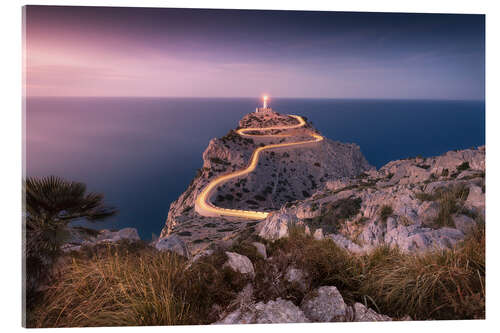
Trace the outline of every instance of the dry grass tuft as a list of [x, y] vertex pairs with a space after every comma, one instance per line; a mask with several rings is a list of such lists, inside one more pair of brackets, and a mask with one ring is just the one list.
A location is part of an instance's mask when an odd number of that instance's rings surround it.
[[[259, 258], [249, 240], [241, 240], [228, 249], [243, 253], [252, 258], [256, 273], [253, 283], [256, 301], [281, 297], [299, 304], [305, 295], [319, 286], [332, 285], [337, 286], [347, 303], [361, 302], [396, 319], [408, 315], [417, 320], [442, 319], [464, 319], [485, 318], [485, 248], [484, 227], [482, 223], [467, 239], [453, 249], [419, 254], [405, 254], [387, 247], [381, 247], [365, 255], [354, 255], [337, 246], [331, 239], [316, 240], [304, 233], [304, 228], [292, 228], [289, 237], [267, 243], [269, 260]], [[117, 246], [110, 245], [68, 257], [71, 262], [63, 267], [58, 278], [49, 285], [42, 300], [28, 318], [29, 327], [118, 326], [204, 324], [216, 321], [221, 313], [250, 281], [248, 277], [222, 267], [226, 259], [223, 248], [216, 249], [213, 255], [204, 257], [187, 268], [185, 259], [174, 254], [159, 252], [142, 244], [121, 244]], [[289, 267], [299, 268], [306, 273], [305, 284], [287, 283], [283, 277]]]

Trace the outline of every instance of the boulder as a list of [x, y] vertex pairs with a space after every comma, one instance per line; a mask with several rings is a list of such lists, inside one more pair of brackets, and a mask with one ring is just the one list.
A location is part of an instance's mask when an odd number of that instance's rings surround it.
[[255, 304], [240, 308], [232, 312], [214, 324], [260, 324], [283, 323], [305, 323], [309, 321], [301, 310], [290, 301], [279, 298], [278, 299], [269, 301], [268, 303], [260, 302]]
[[466, 200], [466, 204], [473, 207], [480, 209], [484, 209], [485, 205], [485, 193], [483, 193], [481, 187], [475, 185], [471, 185], [469, 188], [469, 192], [468, 196]]
[[300, 307], [308, 319], [314, 322], [333, 322], [346, 321], [348, 314], [346, 305], [341, 295], [335, 286], [323, 286], [305, 296]]
[[261, 222], [259, 227], [260, 229], [259, 236], [265, 239], [273, 240], [288, 236], [289, 227], [296, 224], [298, 220], [296, 216], [290, 214], [284, 213], [274, 213], [276, 214], [271, 214], [262, 222]]
[[466, 234], [472, 231], [476, 226], [476, 222], [470, 217], [462, 214], [460, 215], [455, 215], [453, 216], [453, 220], [457, 229]]
[[190, 253], [186, 245], [182, 239], [178, 236], [174, 234], [159, 239], [155, 245], [155, 248], [160, 251], [169, 251], [174, 252], [180, 255], [185, 257], [189, 257]]
[[438, 215], [439, 211], [439, 205], [437, 202], [433, 201], [426, 201], [422, 203], [418, 209], [417, 213], [421, 221], [424, 222], [430, 223], [436, 219]]
[[385, 315], [380, 314], [373, 310], [364, 306], [363, 304], [359, 303], [355, 303], [353, 307], [352, 308], [353, 315], [352, 316], [352, 321], [359, 322], [385, 321], [390, 321], [393, 320], [389, 317]]
[[230, 267], [234, 271], [238, 272], [242, 274], [248, 274], [252, 277], [254, 277], [255, 273], [253, 265], [249, 258], [234, 252], [230, 252], [226, 251], [225, 253], [228, 257], [228, 261], [224, 265], [224, 267]]
[[256, 249], [258, 254], [265, 259], [267, 259], [267, 257], [266, 246], [263, 244], [259, 242], [253, 242], [252, 244]]

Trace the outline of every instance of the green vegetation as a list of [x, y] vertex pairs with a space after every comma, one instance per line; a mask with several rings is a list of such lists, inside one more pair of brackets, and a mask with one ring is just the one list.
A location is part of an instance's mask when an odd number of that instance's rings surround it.
[[[24, 254], [26, 271], [26, 305], [29, 310], [39, 301], [39, 286], [47, 281], [50, 277], [53, 264], [61, 254], [60, 246], [70, 237], [71, 222], [78, 219], [85, 219], [91, 222], [99, 221], [114, 215], [117, 210], [103, 205], [103, 195], [95, 193], [86, 193], [86, 184], [75, 182], [70, 182], [54, 176], [39, 178], [28, 178], [23, 185], [26, 196], [26, 213]], [[88, 228], [78, 227], [77, 229], [87, 234], [95, 232]]]

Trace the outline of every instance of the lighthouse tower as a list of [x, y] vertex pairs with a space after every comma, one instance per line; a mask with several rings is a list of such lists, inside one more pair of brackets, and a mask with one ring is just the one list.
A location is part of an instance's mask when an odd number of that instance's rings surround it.
[[259, 108], [260, 107], [256, 108], [256, 112], [272, 112], [273, 110], [269, 107], [268, 103], [269, 97], [266, 95], [265, 95], [262, 97], [263, 101], [263, 106]]

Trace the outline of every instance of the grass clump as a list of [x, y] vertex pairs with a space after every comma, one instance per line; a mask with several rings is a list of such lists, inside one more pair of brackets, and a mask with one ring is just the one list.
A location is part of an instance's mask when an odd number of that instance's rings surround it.
[[[417, 320], [446, 319], [470, 319], [485, 318], [485, 249], [484, 226], [480, 223], [478, 228], [463, 242], [452, 249], [418, 254], [406, 254], [386, 246], [377, 248], [368, 254], [354, 255], [339, 247], [330, 239], [317, 240], [304, 233], [304, 227], [291, 228], [289, 237], [270, 242], [265, 241], [270, 259], [265, 260], [257, 254], [251, 238], [239, 240], [227, 250], [247, 255], [252, 261], [256, 274], [253, 281], [255, 301], [266, 301], [281, 297], [299, 305], [305, 295], [320, 286], [332, 285], [337, 287], [347, 303], [362, 302], [381, 313], [397, 318], [408, 315]], [[155, 325], [208, 324], [217, 320], [224, 309], [233, 305], [236, 295], [251, 281], [248, 277], [223, 267], [227, 259], [223, 248], [215, 249], [214, 254], [201, 258], [189, 267], [186, 259], [171, 253], [159, 252], [146, 245], [125, 242], [116, 246], [107, 244], [96, 250], [65, 257], [69, 262], [63, 266], [59, 276], [45, 290], [43, 300], [28, 317], [30, 327], [118, 326]], [[296, 267], [305, 272], [304, 286], [288, 282], [283, 277], [289, 267]]]
[[306, 271], [308, 278], [307, 282], [311, 291], [319, 286], [332, 285], [337, 287], [347, 303], [359, 302], [364, 303], [382, 313], [398, 319], [408, 315], [416, 320], [480, 319], [485, 317], [485, 248], [484, 225], [480, 226], [463, 242], [451, 249], [417, 254], [409, 254], [383, 245], [368, 254], [354, 255], [339, 247], [330, 239], [316, 240], [297, 231], [289, 237], [276, 241], [269, 246], [269, 254], [287, 262], [282, 266], [293, 265]]
[[189, 309], [184, 295], [175, 293], [175, 285], [182, 273], [183, 267], [183, 260], [175, 255], [150, 251], [142, 251], [140, 256], [132, 254], [122, 256], [108, 247], [108, 253], [90, 258], [71, 258], [71, 263], [66, 266], [57, 280], [51, 284], [45, 294], [42, 304], [36, 308], [28, 322], [30, 327], [43, 327], [112, 326], [125, 325], [129, 326], [144, 325], [167, 325], [187, 323], [187, 313]]
[[463, 184], [454, 186], [442, 188], [436, 190], [432, 193], [426, 193], [422, 192], [414, 194], [420, 201], [435, 201], [439, 203], [439, 211], [437, 216], [433, 223], [433, 227], [446, 227], [444, 226], [454, 227], [453, 215], [458, 213], [467, 215], [471, 215], [471, 212], [463, 208], [463, 202], [467, 199], [469, 192], [469, 188]]
[[65, 258], [68, 262], [61, 271], [58, 277], [49, 284], [42, 301], [28, 315], [28, 327], [75, 327], [172, 325], [195, 324], [208, 324], [218, 319], [214, 306], [224, 307], [229, 303], [248, 281], [249, 278], [222, 266], [227, 259], [223, 251], [217, 251], [212, 255], [201, 259], [187, 269], [187, 259], [170, 252], [160, 252], [144, 244], [136, 245], [129, 243], [116, 246], [111, 244], [89, 251], [79, 252]]
[[461, 244], [451, 250], [436, 251], [420, 255], [410, 255], [392, 251], [381, 254], [379, 258], [375, 260], [376, 252], [365, 259], [370, 263], [359, 293], [369, 295], [376, 302], [381, 312], [396, 317], [401, 317], [408, 314], [414, 319], [418, 320], [439, 319], [480, 319], [485, 317], [485, 246], [484, 229], [480, 228]]

